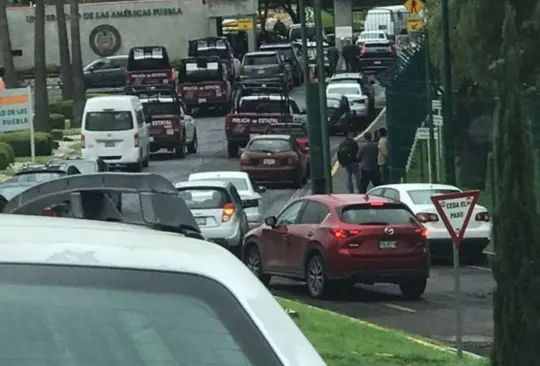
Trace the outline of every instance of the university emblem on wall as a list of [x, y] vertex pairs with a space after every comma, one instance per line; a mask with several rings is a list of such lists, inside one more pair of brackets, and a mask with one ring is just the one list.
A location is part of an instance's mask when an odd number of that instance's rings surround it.
[[100, 25], [95, 27], [90, 34], [89, 40], [90, 46], [94, 53], [101, 57], [105, 57], [113, 55], [120, 49], [121, 45], [121, 38], [120, 34], [116, 28], [110, 25]]

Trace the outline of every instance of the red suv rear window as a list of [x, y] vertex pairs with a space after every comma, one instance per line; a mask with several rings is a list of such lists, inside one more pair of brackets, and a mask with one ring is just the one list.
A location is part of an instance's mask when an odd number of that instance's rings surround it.
[[413, 214], [405, 207], [401, 205], [391, 204], [384, 204], [380, 206], [373, 206], [369, 204], [363, 204], [361, 205], [354, 205], [346, 206], [341, 209], [340, 216], [341, 221], [352, 224], [365, 225], [405, 225], [417, 223], [417, 221]]

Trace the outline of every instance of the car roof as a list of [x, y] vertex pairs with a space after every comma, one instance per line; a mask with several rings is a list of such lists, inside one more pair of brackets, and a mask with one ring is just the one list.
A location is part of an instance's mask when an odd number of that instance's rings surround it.
[[[281, 101], [285, 102], [288, 100], [284, 96], [280, 95], [251, 95], [249, 96], [245, 96], [240, 99], [243, 100], [251, 100], [249, 101], [258, 100], [262, 100]], [[287, 98], [290, 100], [291, 100], [291, 98]]]
[[207, 179], [209, 180], [198, 180], [186, 181], [175, 183], [175, 188], [181, 188], [198, 187], [221, 188], [229, 188], [231, 184], [230, 182], [221, 180], [213, 180]]
[[116, 107], [121, 108], [125, 108], [127, 103], [129, 107], [136, 103], [140, 103], [138, 96], [126, 95], [106, 95], [104, 96], [97, 96], [89, 98], [86, 102], [85, 109], [91, 107], [91, 111], [98, 110], [100, 111], [104, 109], [112, 108]]
[[249, 176], [246, 172], [230, 171], [213, 171], [209, 172], [193, 173], [189, 175], [189, 179], [206, 179], [211, 180], [214, 178], [220, 179], [223, 178], [225, 179], [230, 178], [239, 178], [249, 180]]
[[25, 187], [23, 186], [31, 187], [37, 184], [35, 183], [37, 182], [23, 182], [7, 180], [8, 181], [1, 182], [0, 185], [0, 190], [4, 187]]
[[381, 43], [388, 44], [391, 42], [387, 39], [382, 39], [383, 38], [379, 39], [366, 39], [364, 43], [365, 45]]
[[458, 187], [450, 185], [444, 184], [422, 183], [404, 183], [400, 184], [395, 184], [381, 185], [373, 188], [373, 189], [378, 188], [376, 189], [383, 188], [391, 188], [402, 191], [417, 190], [441, 189], [456, 190], [462, 191]]
[[[330, 89], [334, 89], [340, 87], [338, 88], [347, 87], [360, 88], [360, 86], [359, 84], [355, 82], [350, 82], [352, 83], [347, 83], [331, 84], [333, 83], [328, 84], [327, 88]], [[335, 88], [333, 87], [336, 86]]]
[[360, 73], [340, 73], [332, 76], [330, 80], [350, 79], [359, 80], [357, 79], [362, 79], [365, 77]]
[[269, 134], [267, 135], [259, 135], [255, 136], [251, 139], [252, 141], [257, 140], [267, 140], [271, 139], [276, 140], [288, 140], [292, 137], [289, 135], [279, 134]]
[[273, 44], [264, 44], [260, 46], [260, 49], [278, 49], [291, 48], [293, 44], [289, 43], [275, 43]]
[[274, 51], [270, 50], [271, 51], [256, 51], [247, 53], [245, 56], [259, 56], [276, 55], [278, 51]]
[[175, 234], [127, 224], [90, 220], [38, 216], [1, 214], [0, 229], [2, 235], [0, 242], [0, 262], [6, 264], [36, 264], [110, 268], [119, 268], [187, 273], [212, 279], [228, 289], [265, 335], [284, 364], [298, 364], [299, 351], [289, 344], [295, 344], [301, 349], [302, 365], [324, 365], [322, 360], [298, 328], [270, 293], [252, 273], [248, 268], [226, 249], [212, 243]]
[[277, 127], [300, 127], [305, 128], [305, 125], [301, 123], [297, 123], [294, 122], [290, 123], [274, 123], [268, 126], [268, 128]]
[[302, 198], [312, 200], [320, 202], [325, 204], [329, 206], [336, 207], [345, 205], [362, 204], [372, 202], [380, 202], [395, 203], [395, 201], [386, 198], [373, 195], [361, 194], [332, 194], [328, 195], [311, 195], [305, 196]]
[[327, 93], [326, 98], [327, 99], [332, 99], [339, 100], [343, 99], [344, 95], [339, 93]]
[[126, 55], [116, 55], [112, 56], [108, 56], [103, 58], [104, 59], [109, 59], [107, 60], [116, 59], [124, 59], [124, 58], [126, 59], [130, 56]]

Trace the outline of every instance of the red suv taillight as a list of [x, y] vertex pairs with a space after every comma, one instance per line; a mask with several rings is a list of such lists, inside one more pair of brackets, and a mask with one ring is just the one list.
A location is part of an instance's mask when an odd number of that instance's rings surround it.
[[489, 222], [490, 220], [490, 216], [488, 212], [482, 212], [477, 214], [476, 213], [475, 219], [476, 221], [480, 221]]
[[229, 115], [227, 117], [226, 115], [225, 122], [225, 127], [226, 129], [230, 129], [232, 126], [232, 117], [233, 116]]
[[228, 222], [234, 214], [235, 212], [235, 208], [233, 204], [228, 203], [223, 207], [222, 218], [222, 222]]
[[138, 132], [134, 134], [134, 147], [139, 147], [140, 145], [139, 137], [139, 133]]
[[422, 223], [434, 222], [438, 222], [439, 220], [439, 218], [437, 214], [429, 213], [418, 213], [416, 216], [417, 219]]
[[85, 135], [83, 134], [81, 134], [80, 139], [81, 144], [81, 148], [85, 148]]
[[427, 228], [423, 227], [415, 230], [415, 232], [420, 234], [423, 238], [427, 239], [428, 235], [429, 232]]
[[331, 229], [332, 234], [334, 238], [339, 240], [346, 239], [350, 237], [359, 235], [361, 231], [359, 230], [347, 230], [339, 228], [334, 228], [336, 229]]

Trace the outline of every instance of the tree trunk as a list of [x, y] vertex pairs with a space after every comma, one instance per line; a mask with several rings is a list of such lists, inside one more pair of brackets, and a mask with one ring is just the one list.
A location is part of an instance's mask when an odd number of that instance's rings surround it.
[[260, 17], [261, 31], [265, 31], [266, 29], [266, 25], [268, 14], [270, 2], [270, 0], [260, 0], [259, 3], [259, 13]]
[[35, 77], [35, 88], [34, 101], [35, 107], [34, 128], [38, 131], [49, 131], [49, 115], [47, 83], [45, 32], [45, 0], [37, 0], [35, 4], [35, 14], [34, 55]]
[[64, 6], [65, 2], [64, 0], [55, 0], [58, 36], [60, 62], [60, 71], [62, 83], [62, 95], [64, 100], [72, 99], [73, 87], [73, 80], [69, 44], [67, 34], [66, 19]]
[[14, 66], [13, 57], [11, 53], [12, 48], [11, 45], [9, 29], [6, 10], [7, 2], [6, 0], [0, 0], [0, 51], [2, 54], [2, 58], [4, 70], [4, 80], [7, 88], [15, 88], [19, 86], [18, 80], [18, 76]]
[[73, 114], [72, 127], [80, 127], [86, 96], [86, 92], [84, 83], [82, 55], [80, 36], [79, 5], [78, 0], [70, 0], [70, 13], [71, 31], [72, 61], [73, 83]]
[[293, 1], [289, 0], [283, 4], [283, 8], [288, 14], [290, 16], [293, 23], [294, 24], [296, 24], [300, 22], [298, 16], [293, 9], [292, 2]]
[[498, 84], [499, 104], [497, 110], [494, 144], [495, 194], [497, 200], [493, 217], [493, 237], [496, 255], [493, 265], [493, 273], [497, 286], [493, 296], [494, 338], [491, 357], [491, 366], [524, 365], [530, 366], [537, 365], [540, 358], [540, 349], [537, 344], [540, 337], [540, 297], [538, 293], [540, 282], [540, 246], [537, 242], [540, 232], [537, 228], [540, 217], [537, 208], [537, 198], [535, 194], [535, 168], [531, 140], [531, 125], [524, 107], [524, 87], [520, 74], [525, 61], [520, 43], [522, 33], [516, 27], [514, 10], [508, 5], [503, 30], [503, 42], [500, 55], [501, 63]]

